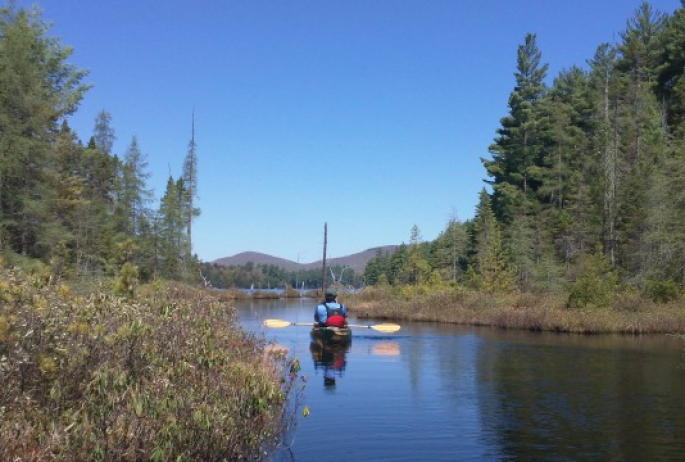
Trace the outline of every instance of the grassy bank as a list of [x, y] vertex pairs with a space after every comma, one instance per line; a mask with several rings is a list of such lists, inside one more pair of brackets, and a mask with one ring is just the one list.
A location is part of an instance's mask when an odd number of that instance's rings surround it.
[[536, 295], [523, 293], [501, 294], [482, 293], [460, 288], [433, 290], [422, 288], [375, 288], [371, 287], [345, 299], [355, 316], [398, 321], [405, 320], [439, 322], [505, 328], [592, 334], [605, 333], [639, 334], [660, 333], [685, 333], [685, 306], [680, 300], [667, 303], [657, 303], [630, 292], [615, 294], [611, 306], [605, 307], [588, 306], [581, 308], [567, 308], [568, 296], [563, 294], [544, 294]]
[[266, 354], [264, 342], [234, 327], [234, 309], [208, 292], [162, 282], [140, 288], [133, 302], [113, 295], [105, 283], [93, 290], [50, 284], [44, 278], [24, 276], [18, 271], [0, 268], [0, 460], [261, 460], [276, 444], [288, 417], [284, 414], [288, 402], [301, 386], [286, 362]]
[[302, 292], [289, 286], [285, 291], [279, 292], [257, 289], [250, 292], [234, 288], [217, 291], [217, 296], [224, 300], [238, 300], [261, 299], [273, 299], [310, 297], [312, 293], [316, 294], [316, 291]]

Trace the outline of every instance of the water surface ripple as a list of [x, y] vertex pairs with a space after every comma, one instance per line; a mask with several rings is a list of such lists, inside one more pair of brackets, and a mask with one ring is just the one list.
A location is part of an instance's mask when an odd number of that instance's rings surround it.
[[[312, 412], [308, 418], [299, 418], [296, 433], [287, 436], [292, 448], [281, 447], [273, 457], [277, 461], [400, 461], [519, 460], [685, 460], [685, 341], [670, 336], [648, 337], [590, 336], [536, 333], [406, 322], [399, 334], [389, 335], [367, 330], [357, 330], [350, 349], [343, 353], [323, 354], [310, 348], [309, 330], [306, 326], [266, 330], [261, 327], [262, 319], [277, 318], [310, 323], [314, 300], [243, 301], [238, 304], [241, 325], [287, 347], [302, 362], [302, 373], [308, 377], [304, 400]], [[335, 385], [325, 384], [326, 375], [335, 378]], [[369, 321], [354, 320], [361, 325]]]

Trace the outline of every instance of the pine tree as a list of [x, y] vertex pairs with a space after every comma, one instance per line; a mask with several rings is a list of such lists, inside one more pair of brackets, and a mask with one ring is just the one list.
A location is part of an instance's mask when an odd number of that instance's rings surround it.
[[659, 69], [658, 80], [659, 94], [663, 97], [664, 105], [667, 110], [664, 116], [670, 132], [681, 139], [685, 133], [685, 8], [680, 8], [670, 17], [666, 19], [663, 34], [662, 65]]
[[449, 220], [445, 230], [439, 235], [433, 243], [430, 253], [431, 257], [430, 262], [432, 268], [442, 274], [443, 281], [450, 281], [455, 285], [466, 268], [467, 236], [467, 227], [458, 220], [456, 216], [452, 216]]
[[618, 193], [619, 175], [620, 139], [616, 121], [620, 100], [618, 91], [616, 87], [616, 51], [607, 44], [602, 44], [598, 48], [592, 60], [588, 61], [591, 67], [589, 78], [591, 96], [595, 104], [591, 114], [593, 125], [590, 136], [590, 148], [595, 159], [595, 182], [590, 182], [595, 184], [595, 203], [601, 205], [603, 251], [612, 267], [616, 265], [616, 257], [618, 242], [617, 232], [618, 222]]
[[389, 273], [387, 274], [389, 283], [393, 285], [409, 284], [408, 273], [409, 275], [408, 266], [408, 249], [406, 244], [402, 243], [390, 257], [390, 264]]
[[646, 230], [651, 227], [648, 211], [649, 197], [655, 181], [655, 166], [660, 163], [665, 151], [662, 126], [662, 111], [655, 92], [663, 46], [662, 35], [666, 17], [653, 11], [649, 4], [643, 3], [629, 22], [626, 30], [621, 35], [623, 41], [619, 46], [620, 57], [616, 68], [621, 72], [619, 83], [624, 100], [621, 113], [623, 117], [617, 121], [621, 139], [623, 158], [618, 160], [621, 173], [618, 184], [619, 216], [618, 240], [620, 262], [625, 271], [625, 276], [642, 285], [648, 265]]
[[369, 285], [376, 285], [381, 277], [381, 276], [385, 276], [386, 282], [387, 283], [388, 274], [390, 273], [390, 256], [387, 252], [383, 252], [381, 248], [377, 249], [375, 256], [367, 263], [364, 272], [364, 281]]
[[411, 228], [410, 240], [405, 268], [403, 269], [404, 273], [401, 278], [411, 284], [420, 284], [427, 281], [431, 273], [431, 268], [424, 254], [427, 247], [422, 242], [423, 239], [419, 227], [415, 225]]
[[0, 134], [0, 150], [3, 154], [0, 158], [0, 249], [9, 249], [29, 256], [46, 258], [55, 244], [51, 235], [59, 226], [58, 221], [52, 214], [55, 196], [55, 178], [50, 170], [55, 136], [58, 132], [58, 122], [74, 112], [87, 88], [81, 81], [86, 73], [66, 62], [73, 51], [54, 38], [47, 37], [48, 27], [41, 19], [38, 9], [14, 9], [14, 2], [7, 6], [0, 8]]
[[184, 203], [185, 188], [182, 177], [176, 181], [170, 176], [168, 180], [165, 193], [160, 203], [157, 228], [160, 239], [159, 260], [159, 272], [164, 277], [179, 280], [183, 278], [186, 269], [188, 250]]
[[143, 223], [149, 215], [148, 205], [152, 200], [152, 191], [147, 188], [147, 179], [151, 176], [147, 169], [148, 164], [145, 156], [141, 151], [136, 137], [134, 135], [126, 152], [122, 169], [121, 193], [118, 205], [123, 209], [126, 220], [124, 227], [126, 234], [130, 236], [135, 236], [140, 235]]
[[197, 182], [198, 170], [198, 163], [195, 138], [195, 129], [194, 112], [193, 114], [191, 136], [188, 148], [188, 152], [185, 158], [183, 168], [183, 178], [185, 186], [187, 192], [184, 205], [187, 224], [187, 232], [189, 252], [192, 252], [192, 221], [200, 215], [200, 209], [195, 206], [195, 200], [197, 197], [198, 186]]
[[493, 186], [493, 206], [499, 220], [508, 225], [517, 215], [526, 213], [537, 187], [535, 180], [531, 176], [532, 170], [538, 163], [542, 146], [539, 134], [539, 120], [538, 106], [546, 91], [545, 81], [548, 65], [541, 63], [541, 53], [538, 48], [535, 34], [527, 34], [523, 45], [518, 46], [516, 85], [509, 98], [510, 114], [501, 120], [501, 127], [498, 131], [498, 136], [489, 149], [493, 160], [482, 159], [488, 175], [493, 178], [490, 182]]
[[54, 173], [56, 180], [56, 194], [53, 210], [65, 232], [62, 238], [55, 244], [64, 251], [59, 257], [61, 261], [52, 267], [57, 272], [79, 270], [80, 260], [83, 253], [86, 237], [84, 232], [86, 215], [91, 204], [85, 182], [86, 178], [84, 166], [84, 148], [70, 128], [65, 120], [55, 143]]
[[110, 156], [114, 155], [113, 150], [113, 146], [116, 139], [115, 132], [111, 124], [112, 118], [111, 114], [105, 110], [101, 110], [96, 116], [94, 132], [94, 140], [97, 148], [101, 154]]
[[473, 251], [470, 272], [471, 283], [476, 289], [492, 292], [507, 291], [514, 288], [514, 273], [508, 266], [502, 242], [498, 220], [492, 210], [490, 198], [484, 188], [481, 192], [472, 229]]
[[592, 130], [591, 115], [594, 107], [589, 78], [584, 71], [577, 67], [573, 67], [560, 73], [541, 105], [541, 111], [546, 122], [542, 136], [545, 146], [539, 167], [534, 170], [540, 185], [537, 192], [541, 204], [540, 227], [542, 245], [535, 249], [535, 265], [545, 259], [546, 273], [557, 257], [568, 267], [580, 254], [594, 247], [598, 231], [597, 208], [592, 189], [597, 177], [597, 161], [590, 148]]

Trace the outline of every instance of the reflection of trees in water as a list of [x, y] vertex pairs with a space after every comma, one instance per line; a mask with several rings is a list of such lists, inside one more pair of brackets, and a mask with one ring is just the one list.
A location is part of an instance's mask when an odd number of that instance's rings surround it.
[[[426, 383], [426, 375], [437, 369], [437, 375], [444, 383], [442, 391], [456, 400], [457, 406], [463, 398], [462, 394], [464, 390], [462, 380], [473, 380], [467, 376], [472, 375], [469, 369], [473, 360], [473, 344], [476, 337], [472, 334], [456, 335], [454, 326], [434, 325], [424, 331], [416, 330], [411, 337], [405, 342], [406, 346], [403, 350], [403, 358], [407, 360], [411, 389], [415, 391], [420, 388], [420, 383]], [[435, 386], [431, 382], [430, 386]]]
[[416, 391], [419, 389], [420, 379], [422, 375], [422, 359], [424, 355], [424, 342], [420, 341], [415, 341], [409, 340], [409, 344], [405, 351], [406, 358], [408, 362], [410, 385], [412, 391]]
[[446, 399], [444, 404], [454, 406], [456, 412], [464, 415], [466, 406], [473, 408], [474, 387], [476, 387], [474, 371], [477, 367], [475, 359], [479, 343], [477, 335], [469, 334], [470, 335], [450, 336], [443, 337], [437, 345], [436, 356], [437, 365], [442, 383], [442, 389]]
[[[596, 344], [586, 337], [577, 337], [565, 342], [563, 336], [555, 339], [538, 337], [538, 341], [484, 342], [479, 349], [477, 365], [478, 399], [486, 444], [500, 448], [503, 457], [522, 458], [546, 456], [568, 460], [609, 457], [613, 460], [672, 460], [685, 454], [685, 389], [682, 370], [678, 369], [676, 357], [661, 353], [652, 355], [648, 348], [623, 347], [614, 342], [613, 348], [608, 348], [606, 337]], [[582, 346], [576, 339], [585, 339]]]

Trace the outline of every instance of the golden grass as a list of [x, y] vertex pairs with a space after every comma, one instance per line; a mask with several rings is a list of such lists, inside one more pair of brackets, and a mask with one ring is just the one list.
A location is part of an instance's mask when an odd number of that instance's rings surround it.
[[377, 290], [372, 288], [363, 290], [359, 295], [348, 296], [347, 301], [354, 315], [366, 318], [400, 321], [404, 320], [452, 323], [467, 325], [490, 326], [501, 328], [580, 333], [588, 334], [611, 333], [635, 334], [670, 333], [685, 334], [685, 306], [677, 301], [664, 304], [658, 304], [632, 293], [616, 294], [612, 308], [600, 308], [589, 306], [582, 309], [570, 309], [566, 307], [567, 296], [563, 294], [532, 294], [524, 293], [496, 294], [480, 293], [460, 288], [441, 289], [416, 294], [384, 288]]

